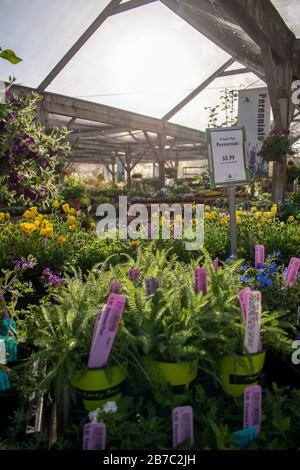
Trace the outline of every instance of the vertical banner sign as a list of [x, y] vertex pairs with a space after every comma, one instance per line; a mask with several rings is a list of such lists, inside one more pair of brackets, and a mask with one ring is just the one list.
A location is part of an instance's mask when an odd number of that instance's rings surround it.
[[257, 291], [253, 291], [248, 294], [248, 300], [247, 313], [245, 334], [244, 341], [244, 352], [247, 354], [254, 354], [258, 352], [260, 348], [260, 330], [261, 308], [261, 292]]
[[249, 183], [249, 173], [247, 165], [248, 158], [247, 153], [246, 133], [244, 128], [240, 127], [222, 128], [207, 129], [206, 131], [208, 146], [208, 155], [211, 188], [233, 186], [247, 184]]
[[246, 127], [248, 145], [249, 167], [251, 177], [258, 176], [268, 176], [268, 163], [257, 155], [264, 139], [269, 134], [270, 128], [270, 112], [271, 110], [270, 101], [267, 88], [257, 88], [253, 89], [245, 89], [239, 91], [238, 108], [238, 125]]
[[293, 257], [290, 261], [288, 267], [285, 279], [285, 286], [292, 286], [295, 284], [298, 274], [298, 272], [300, 268], [300, 258]]
[[205, 268], [196, 268], [194, 271], [194, 285], [195, 293], [202, 292], [203, 296], [207, 294], [208, 283], [207, 280], [207, 273]]
[[257, 434], [260, 434], [261, 420], [262, 394], [262, 390], [260, 385], [251, 386], [246, 388], [244, 392], [244, 429], [252, 426], [256, 426]]
[[265, 261], [265, 249], [264, 245], [256, 245], [255, 248], [255, 267], [258, 268], [263, 265], [264, 265]]

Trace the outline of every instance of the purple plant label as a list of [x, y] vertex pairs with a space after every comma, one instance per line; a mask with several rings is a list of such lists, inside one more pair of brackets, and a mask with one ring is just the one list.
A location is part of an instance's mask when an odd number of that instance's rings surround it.
[[256, 268], [262, 265], [264, 265], [265, 261], [265, 249], [264, 245], [256, 245], [255, 250], [255, 266]]
[[285, 286], [292, 286], [294, 285], [297, 278], [298, 273], [300, 266], [300, 258], [293, 257], [290, 261], [288, 266], [287, 273], [285, 279]]
[[160, 287], [160, 279], [158, 278], [147, 278], [145, 281], [146, 287], [146, 291], [148, 295], [154, 294], [156, 290]]
[[248, 287], [241, 289], [238, 295], [241, 309], [243, 316], [244, 321], [246, 324], [247, 314], [248, 298], [251, 291], [252, 290]]
[[102, 368], [108, 361], [109, 357], [121, 318], [125, 307], [126, 299], [125, 297], [117, 294], [110, 294], [105, 310], [100, 317], [94, 339], [91, 346], [88, 364], [88, 368]]
[[181, 443], [185, 441], [189, 441], [189, 446], [192, 448], [194, 444], [193, 414], [193, 410], [191, 406], [181, 406], [173, 409], [172, 414], [172, 424], [173, 444], [173, 448], [178, 447]]
[[219, 259], [217, 258], [215, 258], [213, 262], [213, 268], [215, 272], [218, 270], [219, 266]]
[[109, 288], [109, 293], [121, 294], [120, 293], [121, 288], [120, 283], [116, 282], [111, 282]]
[[207, 294], [207, 273], [205, 268], [196, 268], [194, 272], [194, 285], [195, 291], [196, 293], [201, 292], [203, 293], [203, 295]]
[[96, 336], [97, 329], [102, 313], [105, 313], [105, 311], [107, 307], [107, 305], [105, 304], [102, 309], [101, 311], [96, 314], [96, 318], [94, 326], [93, 334], [92, 339], [92, 345]]
[[260, 385], [254, 385], [256, 386], [247, 387], [244, 392], [244, 421], [243, 425], [244, 429], [252, 426], [256, 426], [257, 435], [260, 433], [261, 423], [262, 394], [262, 390]]
[[105, 450], [106, 444], [106, 424], [102, 422], [101, 423], [93, 422], [85, 425], [83, 431], [83, 450]]
[[139, 278], [140, 274], [140, 270], [137, 268], [130, 268], [128, 274], [129, 279], [133, 281], [137, 281]]
[[247, 354], [254, 354], [258, 352], [260, 348], [260, 330], [261, 308], [261, 293], [258, 291], [251, 291], [248, 297], [246, 325], [244, 341], [244, 352]]

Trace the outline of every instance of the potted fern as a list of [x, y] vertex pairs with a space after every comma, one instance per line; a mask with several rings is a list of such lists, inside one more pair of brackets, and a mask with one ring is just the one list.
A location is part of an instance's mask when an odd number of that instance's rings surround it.
[[282, 161], [285, 156], [294, 154], [292, 147], [292, 144], [290, 138], [290, 131], [286, 129], [281, 133], [274, 130], [264, 139], [259, 155], [266, 161], [278, 161], [278, 162]]

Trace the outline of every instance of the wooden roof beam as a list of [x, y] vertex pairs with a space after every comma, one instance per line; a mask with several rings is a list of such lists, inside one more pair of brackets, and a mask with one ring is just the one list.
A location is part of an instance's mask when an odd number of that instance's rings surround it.
[[200, 93], [210, 84], [217, 78], [219, 77], [222, 72], [223, 72], [231, 65], [235, 62], [235, 58], [231, 58], [227, 61], [212, 74], [194, 90], [185, 98], [178, 104], [166, 114], [162, 118], [163, 121], [167, 121], [176, 114], [187, 104]]

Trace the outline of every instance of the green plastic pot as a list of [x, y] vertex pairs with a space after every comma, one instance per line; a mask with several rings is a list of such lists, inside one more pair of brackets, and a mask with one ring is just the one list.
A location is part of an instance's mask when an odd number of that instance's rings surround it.
[[82, 399], [84, 410], [92, 411], [100, 407], [108, 401], [116, 401], [121, 395], [127, 376], [126, 372], [127, 364], [125, 363], [120, 366], [114, 366], [107, 369], [90, 369], [83, 375], [79, 372], [75, 373], [71, 381], [71, 383], [75, 389], [78, 395]]
[[234, 396], [239, 396], [243, 394], [245, 389], [250, 386], [256, 385], [263, 369], [265, 358], [265, 351], [255, 354], [238, 356], [239, 360], [235, 357], [230, 355], [225, 356], [221, 362], [220, 369], [220, 377], [224, 391], [229, 395]]
[[175, 387], [183, 386], [187, 388], [192, 381], [197, 377], [198, 371], [198, 362], [197, 360], [189, 362], [174, 363], [157, 361], [145, 361], [145, 368], [149, 375], [156, 378], [161, 378], [172, 386]]

